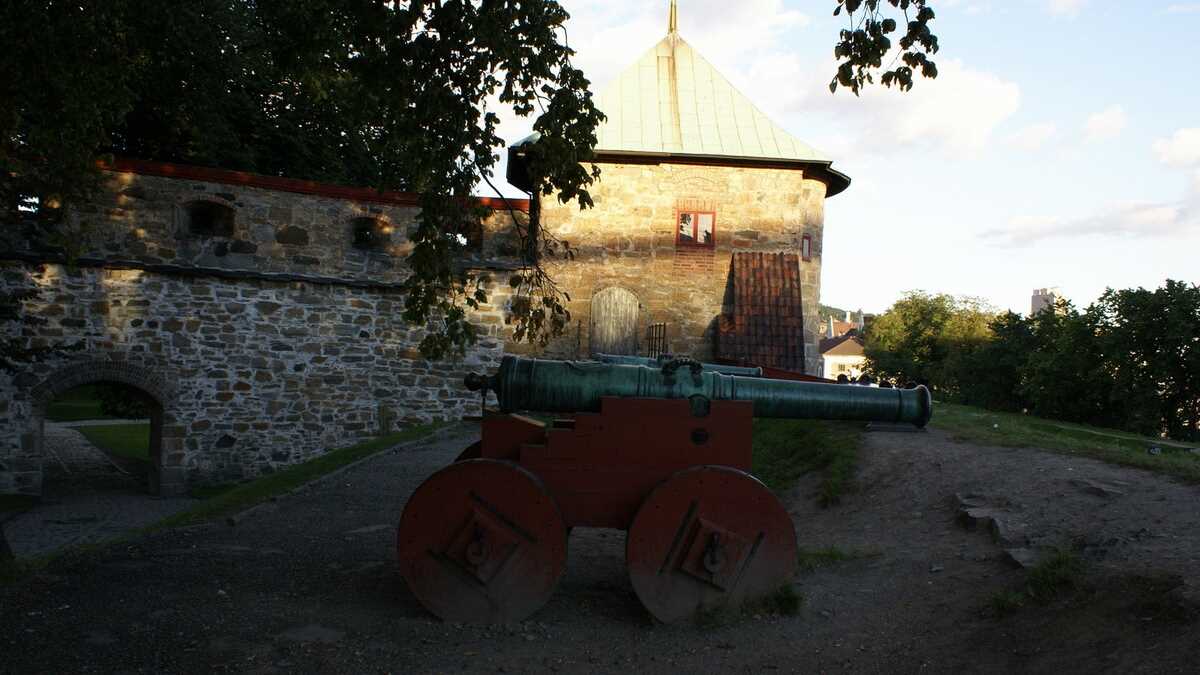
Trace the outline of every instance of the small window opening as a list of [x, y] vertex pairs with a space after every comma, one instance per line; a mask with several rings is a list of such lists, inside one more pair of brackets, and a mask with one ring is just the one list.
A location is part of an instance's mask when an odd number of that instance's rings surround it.
[[393, 226], [379, 219], [370, 217], [362, 217], [354, 220], [352, 224], [352, 243], [355, 248], [367, 251], [381, 251], [391, 242]]
[[188, 233], [201, 237], [233, 237], [235, 233], [235, 214], [234, 209], [226, 205], [210, 201], [193, 201], [184, 206]]
[[801, 256], [804, 261], [811, 261], [812, 257], [812, 237], [808, 233], [802, 236], [801, 245]]
[[715, 212], [693, 211], [680, 211], [678, 215], [676, 232], [678, 245], [686, 245], [712, 247], [715, 242]]

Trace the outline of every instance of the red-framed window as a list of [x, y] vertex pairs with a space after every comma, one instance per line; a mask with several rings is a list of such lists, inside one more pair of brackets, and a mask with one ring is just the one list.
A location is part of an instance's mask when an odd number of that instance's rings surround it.
[[676, 246], [688, 246], [715, 247], [715, 232], [716, 216], [715, 211], [679, 210], [676, 216]]
[[801, 256], [803, 261], [811, 261], [812, 257], [812, 236], [808, 234], [804, 234], [801, 241]]

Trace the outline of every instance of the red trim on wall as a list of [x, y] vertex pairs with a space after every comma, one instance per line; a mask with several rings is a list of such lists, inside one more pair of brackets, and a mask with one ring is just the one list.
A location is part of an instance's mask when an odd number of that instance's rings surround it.
[[[272, 176], [215, 168], [128, 158], [117, 158], [110, 163], [102, 161], [98, 163], [102, 170], [243, 186], [354, 201], [381, 203], [405, 206], [420, 206], [420, 196], [415, 193], [388, 191], [383, 192], [370, 188], [344, 186], [298, 179]], [[491, 197], [474, 197], [480, 204], [495, 209], [511, 208], [528, 213], [529, 199], [503, 199]]]

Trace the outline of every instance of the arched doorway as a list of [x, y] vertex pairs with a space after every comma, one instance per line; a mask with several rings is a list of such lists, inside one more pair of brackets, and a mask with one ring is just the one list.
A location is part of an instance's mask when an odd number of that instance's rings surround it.
[[173, 392], [168, 379], [135, 365], [110, 361], [87, 361], [73, 364], [56, 370], [30, 390], [36, 437], [36, 447], [42, 459], [44, 472], [48, 460], [47, 435], [47, 417], [52, 403], [70, 400], [70, 395], [88, 385], [110, 385], [109, 389], [127, 392], [129, 400], [137, 402], [148, 426], [145, 451], [147, 463], [145, 489], [154, 495], [174, 495], [184, 493], [183, 467], [165, 451], [180, 448], [182, 444], [178, 428], [171, 424], [168, 406]]
[[638, 336], [640, 304], [636, 295], [627, 289], [619, 286], [610, 286], [599, 291], [593, 295], [590, 313], [590, 334], [589, 347], [592, 354], [636, 355], [640, 349]]
[[151, 443], [152, 425], [161, 430], [162, 405], [138, 387], [112, 382], [98, 382], [72, 388], [48, 402], [41, 428], [42, 446], [43, 496], [101, 492], [112, 493], [148, 493], [156, 480], [156, 455], [161, 460], [161, 443]]

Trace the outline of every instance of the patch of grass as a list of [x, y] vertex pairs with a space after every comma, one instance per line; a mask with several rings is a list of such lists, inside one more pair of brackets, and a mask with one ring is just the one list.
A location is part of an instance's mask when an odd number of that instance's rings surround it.
[[110, 540], [92, 543], [79, 544], [47, 554], [31, 557], [5, 561], [0, 561], [0, 586], [16, 583], [33, 575], [51, 568], [62, 569], [79, 563], [127, 540], [129, 536], [121, 536]]
[[998, 618], [1013, 613], [1027, 605], [1030, 601], [1042, 604], [1048, 603], [1056, 599], [1083, 589], [1084, 563], [1074, 551], [1060, 547], [1029, 570], [1023, 586], [1016, 590], [1008, 589], [995, 592], [988, 601], [991, 614]]
[[845, 550], [831, 546], [824, 548], [811, 550], [799, 549], [798, 554], [798, 569], [802, 572], [811, 572], [821, 568], [852, 560], [876, 557], [882, 555], [879, 551], [856, 550]]
[[151, 460], [149, 452], [150, 432], [150, 424], [127, 424], [123, 425], [107, 425], [80, 427], [77, 428], [91, 443], [110, 454], [129, 459], [147, 462]]
[[756, 600], [743, 607], [743, 613], [770, 614], [784, 616], [794, 616], [798, 614], [804, 602], [804, 598], [791, 583], [780, 586], [775, 592]]
[[1001, 590], [992, 595], [990, 599], [990, 608], [993, 614], [998, 617], [1006, 616], [1024, 607], [1028, 597], [1024, 592], [1011, 590]]
[[309, 461], [283, 469], [275, 473], [252, 481], [231, 486], [217, 486], [209, 489], [213, 496], [190, 510], [174, 515], [148, 528], [152, 530], [202, 523], [235, 513], [289, 491], [346, 465], [401, 443], [419, 438], [449, 424], [442, 422], [415, 426], [400, 432], [381, 437], [346, 448], [330, 451]]
[[[1155, 471], [1194, 483], [1200, 483], [1200, 454], [1191, 454], [1186, 446], [1161, 439], [1137, 436], [1128, 433], [1048, 420], [1026, 415], [988, 411], [983, 409], [953, 404], [939, 403], [930, 425], [948, 431], [958, 439], [990, 445], [1013, 447], [1035, 447], [1069, 455], [1089, 457], [1110, 463]], [[1161, 447], [1161, 454], [1152, 455], [1147, 451], [1152, 447]]]
[[189, 496], [196, 499], [211, 499], [237, 488], [241, 484], [237, 483], [224, 483], [222, 484], [197, 486], [189, 489]]
[[1083, 561], [1073, 552], [1067, 549], [1057, 549], [1055, 552], [1040, 562], [1030, 570], [1026, 582], [1027, 595], [1038, 602], [1046, 602], [1078, 588], [1083, 571]]
[[791, 583], [787, 583], [768, 594], [758, 598], [751, 599], [739, 606], [720, 604], [698, 610], [692, 618], [698, 628], [710, 629], [729, 625], [750, 616], [760, 615], [794, 616], [798, 614], [804, 602], [804, 598]]
[[813, 471], [822, 471], [822, 479], [817, 500], [823, 505], [837, 504], [843, 494], [851, 490], [859, 450], [862, 443], [863, 429], [861, 423], [855, 423], [815, 420], [755, 419], [754, 424], [753, 457], [752, 473], [773, 490], [780, 491], [790, 489], [801, 476]]

